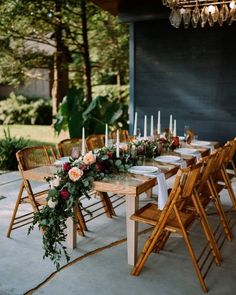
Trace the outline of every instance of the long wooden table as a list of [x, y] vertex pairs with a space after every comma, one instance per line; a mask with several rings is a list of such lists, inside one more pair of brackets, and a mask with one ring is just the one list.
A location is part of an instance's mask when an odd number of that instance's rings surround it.
[[[127, 246], [128, 264], [133, 265], [135, 264], [137, 257], [138, 235], [138, 224], [134, 221], [130, 219], [130, 216], [135, 213], [139, 206], [139, 195], [152, 189], [157, 183], [156, 177], [149, 177], [127, 173], [120, 175], [113, 175], [100, 181], [94, 181], [94, 189], [102, 193], [110, 192], [126, 195], [126, 218], [127, 240]], [[42, 166], [23, 172], [26, 179], [40, 181], [45, 181], [45, 177], [52, 176], [58, 168], [54, 166]], [[153, 161], [145, 162], [145, 165], [150, 165], [158, 167], [165, 175], [166, 179], [167, 179], [176, 174], [179, 168], [178, 166], [172, 164], [160, 163]], [[71, 248], [76, 248], [77, 238], [76, 225], [70, 217], [67, 222], [67, 246]], [[187, 155], [181, 156], [187, 163], [187, 165], [193, 164], [195, 160], [194, 157]], [[208, 148], [198, 148], [202, 155], [207, 154]], [[74, 214], [76, 217], [76, 210], [77, 206], [74, 207]]]

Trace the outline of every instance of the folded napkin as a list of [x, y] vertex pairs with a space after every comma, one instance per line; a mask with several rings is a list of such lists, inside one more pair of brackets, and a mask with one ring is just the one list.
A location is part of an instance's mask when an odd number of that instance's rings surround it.
[[167, 185], [164, 173], [163, 173], [160, 171], [156, 172], [158, 173], [149, 174], [145, 174], [145, 176], [151, 177], [150, 176], [155, 177], [157, 178], [158, 186], [157, 184], [154, 188], [153, 186], [153, 193], [158, 195], [158, 207], [161, 211], [163, 209], [165, 205], [168, 198], [168, 194]]
[[185, 160], [183, 159], [178, 160], [180, 161], [173, 162], [173, 164], [177, 164], [178, 165], [182, 168], [186, 168], [187, 166], [187, 164]]
[[212, 153], [215, 149], [213, 144], [212, 146], [211, 143], [207, 141], [193, 141], [192, 140], [191, 145], [200, 146], [205, 148], [209, 148], [211, 151]]
[[195, 157], [197, 161], [201, 158], [201, 153], [195, 150], [191, 151], [190, 147], [188, 150], [187, 148], [185, 153], [184, 149], [182, 152], [180, 148], [180, 150], [179, 152], [177, 148], [176, 152], [182, 155], [187, 155]]

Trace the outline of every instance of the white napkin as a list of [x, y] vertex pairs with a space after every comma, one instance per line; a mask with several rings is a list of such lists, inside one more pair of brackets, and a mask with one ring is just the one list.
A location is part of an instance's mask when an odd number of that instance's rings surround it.
[[182, 155], [189, 155], [195, 157], [197, 161], [201, 158], [201, 153], [197, 151], [195, 151], [191, 152], [189, 148], [189, 151], [187, 153], [176, 150], [176, 152], [181, 154]]
[[146, 174], [144, 175], [149, 177], [152, 176], [157, 178], [158, 186], [157, 184], [154, 188], [153, 186], [153, 193], [158, 195], [158, 208], [161, 210], [163, 210], [164, 207], [168, 198], [168, 194], [167, 185], [164, 173], [163, 173], [160, 171], [156, 172], [158, 173], [152, 174]]
[[176, 164], [180, 166], [182, 168], [186, 168], [187, 166], [187, 164], [185, 160], [183, 159], [178, 160], [180, 161], [172, 162], [172, 164]]

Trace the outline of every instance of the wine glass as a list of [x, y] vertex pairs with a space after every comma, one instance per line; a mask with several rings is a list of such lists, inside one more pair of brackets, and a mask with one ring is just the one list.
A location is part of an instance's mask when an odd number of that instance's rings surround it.
[[74, 160], [79, 158], [80, 154], [79, 148], [77, 147], [72, 147], [71, 152], [71, 156]]
[[185, 140], [187, 138], [188, 132], [190, 129], [191, 128], [187, 125], [185, 125], [184, 128], [184, 134]]

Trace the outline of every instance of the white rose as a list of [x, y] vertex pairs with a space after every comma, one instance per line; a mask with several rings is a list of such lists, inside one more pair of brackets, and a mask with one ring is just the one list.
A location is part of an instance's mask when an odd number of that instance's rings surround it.
[[50, 198], [48, 202], [49, 203], [47, 203], [50, 208], [54, 209], [55, 207], [58, 203], [57, 201], [52, 201]]
[[54, 177], [51, 181], [50, 179], [50, 186], [51, 188], [58, 187], [60, 183], [60, 179], [56, 174], [55, 179]]

